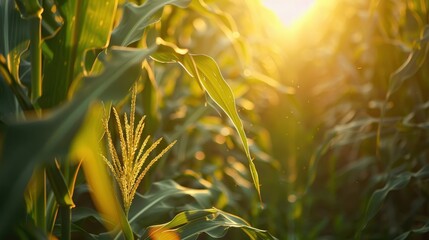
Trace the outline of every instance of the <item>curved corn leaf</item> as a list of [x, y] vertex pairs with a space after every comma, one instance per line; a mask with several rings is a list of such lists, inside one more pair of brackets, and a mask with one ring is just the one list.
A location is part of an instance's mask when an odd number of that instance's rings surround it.
[[429, 222], [425, 222], [427, 223], [423, 226], [419, 228], [408, 231], [400, 235], [393, 240], [404, 240], [408, 238], [411, 234], [421, 234], [428, 233], [429, 231]]
[[165, 181], [155, 182], [147, 193], [143, 195], [137, 194], [133, 204], [130, 210], [129, 217], [130, 224], [136, 221], [142, 221], [138, 218], [143, 218], [146, 216], [150, 215], [149, 212], [159, 214], [167, 209], [173, 210], [174, 206], [166, 206], [167, 202], [172, 200], [170, 199], [185, 197], [190, 197], [196, 202], [197, 206], [202, 207], [207, 207], [212, 205], [215, 197], [218, 193], [213, 189], [196, 189], [184, 187], [172, 180], [163, 180]]
[[117, 7], [117, 0], [93, 1], [75, 0], [77, 1], [67, 1], [60, 5], [60, 10], [63, 15], [65, 23], [59, 32], [52, 38], [46, 41], [48, 48], [55, 53], [50, 61], [46, 61], [44, 67], [43, 90], [42, 98], [40, 100], [41, 107], [52, 107], [57, 105], [66, 99], [70, 84], [75, 78], [80, 77], [84, 74], [84, 59], [85, 51], [89, 49], [106, 47], [108, 42], [114, 19], [115, 12]]
[[400, 88], [401, 85], [408, 79], [417, 73], [417, 72], [422, 66], [427, 56], [429, 49], [429, 25], [426, 25], [423, 31], [422, 36], [418, 45], [410, 54], [408, 58], [390, 77], [389, 85], [389, 89], [387, 95], [389, 97]]
[[168, 232], [170, 239], [176, 239], [187, 240], [196, 239], [201, 233], [205, 233], [214, 238], [220, 238], [226, 235], [229, 228], [236, 228], [241, 229], [251, 240], [262, 239], [277, 239], [266, 231], [251, 227], [247, 222], [239, 217], [212, 207], [211, 209], [193, 210], [182, 212], [176, 215], [170, 222], [160, 225], [151, 226], [144, 239], [167, 239], [164, 237]]
[[183, 64], [200, 83], [211, 98], [228, 116], [239, 134], [245, 153], [249, 161], [250, 169], [254, 184], [260, 198], [260, 190], [259, 177], [250, 154], [246, 135], [241, 120], [238, 115], [232, 90], [223, 78], [219, 69], [215, 61], [210, 57], [203, 55], [194, 55], [186, 54], [184, 58]]
[[[215, 189], [196, 189], [184, 187], [172, 180], [163, 180], [165, 181], [156, 182], [152, 185], [148, 192], [143, 195], [137, 193], [129, 212], [129, 222], [136, 233], [140, 232], [140, 230], [150, 225], [163, 220], [175, 213], [178, 209], [187, 210], [198, 208], [205, 208], [213, 206], [216, 199], [219, 194], [219, 191]], [[117, 234], [116, 239], [121, 235]], [[153, 216], [149, 218], [146, 216]]]
[[401, 189], [407, 186], [412, 178], [420, 179], [424, 179], [429, 178], [429, 165], [426, 165], [416, 173], [404, 172], [390, 179], [383, 188], [376, 190], [372, 195], [366, 207], [365, 213], [363, 221], [363, 225], [358, 233], [358, 235], [363, 231], [368, 223], [378, 212], [384, 200], [387, 196], [389, 192]]
[[164, 63], [179, 63], [191, 77], [195, 78], [210, 97], [227, 115], [232, 122], [238, 133], [239, 134], [244, 151], [249, 162], [249, 166], [253, 180], [254, 185], [258, 193], [260, 199], [261, 199], [259, 179], [257, 171], [250, 154], [247, 138], [240, 118], [238, 114], [233, 93], [231, 89], [223, 77], [215, 61], [211, 57], [204, 55], [199, 55], [189, 54], [186, 49], [181, 49], [171, 43], [166, 42], [158, 37], [157, 44], [159, 44], [159, 51], [158, 51], [150, 56], [155, 60]]
[[123, 16], [118, 26], [114, 30], [112, 34], [111, 39], [110, 45], [117, 46], [127, 46], [132, 43], [137, 41], [141, 38], [146, 27], [151, 24], [159, 21], [162, 12], [160, 10], [166, 5], [171, 4], [180, 7], [185, 7], [189, 4], [190, 0], [148, 0], [143, 4], [139, 6], [132, 3], [128, 3], [124, 5], [124, 9]]
[[[6, 127], [1, 129], [3, 141], [0, 164], [0, 191], [4, 194], [0, 201], [0, 223], [10, 223], [9, 219], [14, 215], [19, 206], [21, 197], [35, 167], [43, 162], [51, 160], [55, 157], [67, 154], [71, 143], [75, 136], [81, 124], [90, 103], [97, 99], [108, 101], [121, 98], [126, 95], [133, 82], [140, 76], [141, 63], [155, 48], [139, 50], [113, 49], [106, 54], [102, 60], [104, 64], [104, 71], [98, 75], [85, 78], [82, 87], [72, 102], [55, 111], [50, 115], [41, 119], [16, 123], [9, 123]], [[7, 224], [1, 224], [0, 229], [0, 237], [7, 229]]]

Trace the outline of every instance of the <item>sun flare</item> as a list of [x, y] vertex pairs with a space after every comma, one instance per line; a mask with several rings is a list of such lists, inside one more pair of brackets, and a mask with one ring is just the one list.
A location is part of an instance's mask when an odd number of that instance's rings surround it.
[[263, 5], [265, 6], [276, 14], [285, 26], [291, 26], [301, 18], [314, 5], [315, 0], [263, 0]]

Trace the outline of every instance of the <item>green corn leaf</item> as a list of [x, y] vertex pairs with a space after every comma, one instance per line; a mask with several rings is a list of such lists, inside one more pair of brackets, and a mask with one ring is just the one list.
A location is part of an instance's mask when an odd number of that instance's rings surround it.
[[52, 0], [43, 0], [43, 1], [42, 5], [44, 10], [42, 14], [42, 38], [45, 39], [50, 38], [56, 35], [63, 25], [64, 24], [64, 20], [60, 13], [59, 12], [58, 7], [54, 1]]
[[[5, 56], [8, 70], [13, 78], [10, 79], [9, 84], [24, 110], [28, 110], [27, 104], [24, 102], [30, 102], [25, 99], [25, 91], [21, 82], [20, 69], [22, 73], [21, 55], [27, 50], [29, 45], [30, 20], [22, 19], [15, 7], [15, 2], [12, 0], [7, 0], [3, 1], [0, 1], [0, 31], [2, 34], [2, 41], [0, 41], [0, 53]], [[43, 13], [42, 28], [45, 38], [55, 35], [61, 26], [63, 21], [61, 16], [59, 15], [55, 4], [50, 0], [45, 0], [43, 3], [44, 9]], [[10, 114], [16, 112], [17, 108], [14, 103], [9, 103], [7, 107], [1, 109], [4, 110], [5, 114]], [[16, 111], [7, 111], [8, 107], [13, 109]]]
[[190, 0], [147, 0], [143, 5], [138, 6], [132, 3], [128, 3], [124, 5], [124, 11], [123, 16], [120, 23], [114, 30], [112, 34], [111, 41], [110, 45], [123, 46], [127, 46], [132, 43], [137, 41], [141, 38], [146, 27], [151, 24], [156, 22], [160, 20], [161, 14], [161, 9], [166, 5], [171, 4], [180, 7], [185, 7], [189, 4]]
[[[187, 210], [195, 208], [204, 208], [212, 206], [214, 201], [219, 192], [214, 189], [196, 189], [184, 187], [171, 180], [163, 180], [165, 181], [156, 182], [152, 185], [148, 192], [143, 195], [137, 193], [129, 212], [129, 222], [135, 232], [140, 232], [141, 229], [162, 220], [166, 217], [171, 216], [177, 208]], [[115, 239], [121, 237], [118, 233]], [[178, 203], [182, 203], [186, 202], [185, 206]], [[148, 219], [147, 216], [154, 216]]]
[[35, 17], [40, 18], [41, 15], [43, 11], [43, 9], [39, 2], [39, 0], [17, 0], [15, 1], [20, 11], [23, 18], [28, 18]]
[[187, 49], [181, 49], [171, 43], [166, 42], [158, 37], [157, 44], [159, 44], [159, 51], [158, 51], [150, 56], [155, 60], [164, 63], [179, 63], [191, 77], [195, 78], [210, 97], [227, 115], [232, 122], [238, 133], [239, 134], [244, 151], [249, 162], [249, 165], [254, 185], [258, 193], [260, 199], [261, 199], [259, 178], [257, 171], [250, 154], [248, 143], [244, 128], [236, 108], [234, 96], [232, 90], [224, 79], [215, 61], [211, 57], [204, 55], [195, 55], [187, 53]]
[[54, 163], [50, 163], [46, 168], [46, 174], [48, 178], [58, 204], [61, 206], [68, 206], [73, 207], [74, 205], [73, 201], [70, 194], [69, 190], [64, 177], [60, 170]]
[[400, 88], [401, 85], [408, 79], [417, 73], [417, 72], [422, 66], [425, 61], [427, 55], [429, 50], [429, 25], [426, 26], [423, 31], [422, 36], [418, 45], [410, 54], [408, 58], [390, 77], [389, 85], [389, 89], [387, 95], [389, 97]]
[[129, 218], [130, 223], [141, 222], [145, 216], [152, 215], [156, 216], [163, 212], [172, 210], [175, 206], [168, 206], [168, 202], [175, 198], [191, 197], [199, 207], [208, 207], [212, 205], [212, 202], [216, 195], [216, 191], [213, 189], [199, 189], [187, 188], [180, 185], [172, 180], [163, 180], [165, 181], [156, 182], [152, 185], [149, 191], [143, 195], [137, 193], [136, 197], [130, 209]]
[[28, 48], [29, 42], [29, 22], [21, 18], [18, 11], [14, 7], [15, 5], [13, 0], [6, 0], [4, 1], [0, 1], [0, 33], [2, 33], [0, 39], [0, 54], [3, 54], [6, 59], [7, 66], [9, 71], [14, 78], [19, 84], [19, 67], [21, 59], [21, 54]]
[[414, 229], [406, 232], [400, 235], [393, 240], [404, 240], [408, 238], [411, 234], [423, 234], [429, 232], [429, 222], [426, 222], [426, 224], [419, 228]]
[[176, 215], [170, 222], [160, 225], [151, 226], [147, 234], [145, 239], [165, 239], [163, 234], [167, 233], [171, 236], [177, 236], [170, 239], [192, 240], [197, 239], [200, 234], [205, 233], [214, 238], [223, 238], [230, 228], [236, 228], [241, 229], [251, 240], [262, 239], [277, 239], [266, 231], [251, 227], [248, 223], [239, 217], [212, 207], [211, 209], [193, 210], [182, 212]]
[[389, 192], [402, 189], [407, 186], [412, 178], [421, 179], [425, 179], [429, 177], [429, 165], [425, 165], [422, 169], [415, 173], [408, 172], [404, 172], [390, 179], [383, 188], [377, 190], [372, 194], [366, 207], [365, 214], [363, 220], [362, 228], [358, 231], [358, 235], [363, 231], [368, 223], [378, 212], [383, 202], [387, 196]]
[[[113, 49], [103, 56], [104, 71], [99, 75], [84, 78], [81, 87], [73, 101], [41, 119], [22, 122], [8, 123], [6, 127], [0, 129], [3, 136], [2, 150], [0, 160], [1, 165], [0, 172], [0, 191], [5, 195], [0, 200], [0, 222], [6, 223], [19, 207], [21, 197], [35, 167], [57, 156], [63, 156], [67, 154], [71, 143], [77, 132], [90, 103], [97, 99], [108, 101], [121, 98], [127, 94], [132, 84], [140, 75], [141, 63], [155, 48], [141, 50]], [[0, 229], [0, 237], [7, 229], [7, 224], [1, 224]]]
[[241, 120], [238, 115], [232, 90], [223, 78], [219, 69], [215, 61], [210, 57], [203, 55], [192, 55], [188, 54], [184, 56], [183, 64], [186, 69], [191, 72], [193, 77], [197, 79], [207, 93], [214, 101], [228, 116], [239, 134], [245, 153], [248, 159], [251, 173], [254, 185], [258, 193], [259, 197], [261, 196], [260, 191], [259, 177], [252, 159], [250, 155], [247, 139]]
[[[220, 191], [213, 188], [209, 184], [207, 189], [197, 189], [184, 187], [172, 180], [163, 180], [152, 184], [148, 192], [143, 195], [139, 193], [137, 193], [129, 212], [129, 221], [135, 233], [141, 232], [141, 229], [145, 228], [150, 225], [164, 221], [169, 218], [179, 210], [189, 210], [197, 208], [206, 208], [211, 207], [220, 193]], [[74, 224], [79, 225], [80, 221], [90, 218], [99, 222], [102, 223], [109, 220], [101, 216], [99, 212], [83, 207], [78, 206], [73, 209], [73, 214], [72, 216]], [[89, 194], [89, 189], [79, 186], [76, 191], [76, 198], [81, 194]], [[93, 235], [94, 238], [108, 236], [104, 233], [97, 236]], [[117, 234], [116, 238], [120, 238], [120, 234]], [[152, 216], [149, 218], [146, 216]]]
[[107, 46], [112, 28], [117, 5], [117, 0], [93, 1], [75, 0], [77, 1], [67, 1], [60, 5], [60, 10], [63, 15], [65, 23], [59, 32], [52, 38], [46, 41], [47, 46], [52, 52], [56, 53], [51, 60], [45, 62], [44, 70], [43, 89], [42, 97], [40, 103], [42, 107], [52, 107], [57, 105], [66, 99], [69, 88], [71, 84], [76, 78], [80, 78], [86, 74], [84, 70], [84, 63], [85, 51], [95, 48], [102, 48]]

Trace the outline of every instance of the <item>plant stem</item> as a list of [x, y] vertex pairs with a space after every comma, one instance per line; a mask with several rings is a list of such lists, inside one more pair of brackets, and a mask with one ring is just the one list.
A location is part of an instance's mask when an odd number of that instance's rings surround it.
[[42, 93], [42, 62], [41, 39], [41, 16], [31, 18], [31, 35], [30, 47], [31, 55], [31, 99], [32, 103], [35, 103]]
[[70, 240], [71, 238], [71, 206], [60, 206], [61, 222], [61, 239], [64, 240]]
[[34, 218], [36, 222], [36, 226], [37, 226], [45, 232], [46, 232], [46, 181], [46, 177], [45, 170], [43, 170], [41, 175], [36, 176], [37, 180], [36, 186], [38, 189], [42, 189], [41, 196], [37, 196], [35, 199], [35, 207], [36, 205], [34, 212], [35, 216]]

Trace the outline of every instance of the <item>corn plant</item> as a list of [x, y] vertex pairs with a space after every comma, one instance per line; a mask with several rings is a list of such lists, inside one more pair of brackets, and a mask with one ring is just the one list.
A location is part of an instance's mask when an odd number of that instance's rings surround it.
[[[235, 128], [241, 145], [248, 162], [254, 188], [260, 196], [259, 178], [249, 150], [247, 138], [236, 108], [233, 92], [225, 80], [215, 61], [210, 56], [193, 54], [162, 38], [158, 32], [160, 26], [164, 26], [162, 19], [173, 9], [193, 9], [210, 15], [210, 21], [221, 21], [222, 15], [217, 14], [203, 1], [175, 0], [147, 1], [139, 5], [129, 2], [121, 3], [117, 0], [101, 1], [6, 0], [0, 2], [2, 39], [0, 51], [1, 83], [1, 150], [0, 189], [5, 197], [0, 200], [0, 236], [27, 238], [59, 236], [63, 239], [70, 239], [76, 232], [90, 238], [102, 237], [106, 235], [131, 239], [142, 236], [145, 228], [158, 223], [152, 222], [142, 226], [135, 223], [152, 217], [157, 211], [167, 211], [152, 204], [158, 203], [162, 206], [170, 205], [165, 199], [184, 196], [193, 198], [198, 204], [184, 205], [182, 216], [201, 210], [205, 217], [193, 218], [178, 222], [173, 219], [175, 236], [186, 237], [195, 237], [204, 232], [217, 239], [225, 234], [225, 230], [231, 227], [242, 229], [251, 239], [275, 239], [266, 232], [252, 227], [240, 218], [212, 208], [207, 199], [214, 199], [216, 195], [206, 191], [201, 196], [198, 190], [184, 187], [172, 181], [161, 182], [147, 195], [140, 195], [136, 189], [148, 171], [173, 145], [174, 141], [152, 159], [144, 170], [140, 171], [146, 159], [160, 142], [160, 139], [145, 151], [146, 137], [136, 157], [139, 140], [143, 135], [143, 119], [135, 126], [137, 88], [142, 88], [145, 100], [142, 111], [148, 113], [150, 125], [154, 126], [156, 104], [151, 97], [162, 91], [156, 87], [156, 62], [167, 63], [180, 63], [188, 77], [196, 81], [214, 104], [222, 110]], [[103, 118], [104, 106], [118, 104], [129, 94], [129, 90], [136, 81], [138, 87], [134, 87], [129, 122], [125, 113], [123, 131], [118, 111], [113, 107], [114, 117], [119, 131], [118, 136], [111, 134], [107, 118]], [[93, 217], [101, 224], [102, 231], [93, 232], [79, 221]], [[80, 195], [90, 192], [91, 212], [81, 206]], [[123, 199], [123, 209], [119, 203], [112, 178], [116, 179]], [[104, 132], [107, 139], [107, 148], [111, 157], [99, 153], [99, 149], [106, 149], [101, 138]], [[116, 152], [116, 145], [120, 145], [121, 155]]]

